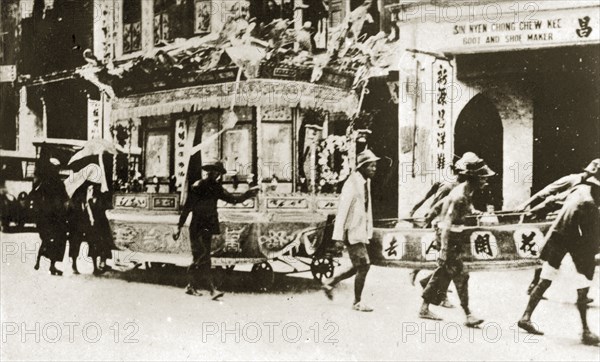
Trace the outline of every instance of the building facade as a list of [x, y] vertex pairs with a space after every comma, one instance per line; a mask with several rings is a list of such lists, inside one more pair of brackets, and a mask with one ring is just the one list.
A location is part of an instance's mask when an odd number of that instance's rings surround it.
[[[50, 145], [73, 146], [81, 145], [88, 137], [88, 101], [99, 98], [98, 89], [90, 83], [81, 79], [74, 73], [76, 69], [86, 63], [82, 55], [83, 50], [91, 46], [93, 37], [92, 25], [94, 20], [93, 2], [53, 1], [14, 1], [13, 11], [19, 16], [15, 24], [18, 36], [12, 44], [17, 75], [10, 85], [16, 94], [16, 105], [11, 113], [3, 110], [2, 115], [9, 118], [13, 128], [7, 127], [3, 136], [13, 143], [4, 143], [0, 153], [4, 164], [20, 166], [5, 176], [5, 184], [9, 193], [14, 194], [31, 191], [35, 170], [35, 161], [40, 150], [39, 145], [44, 142]], [[67, 162], [68, 158], [60, 161]]]
[[[21, 191], [18, 186], [18, 181], [24, 178], [23, 166], [27, 164], [27, 158], [18, 152], [21, 145], [18, 138], [19, 130], [18, 124], [19, 94], [18, 89], [15, 85], [19, 52], [20, 22], [19, 1], [3, 1], [0, 5], [0, 127], [2, 131], [0, 137], [0, 182], [2, 187], [6, 187], [9, 193], [15, 196]], [[5, 180], [9, 180], [7, 185]]]
[[[56, 1], [33, 0], [22, 3], [22, 51], [20, 57], [18, 87], [20, 101], [17, 114], [19, 153], [32, 164], [42, 142], [79, 147], [85, 140], [100, 138], [113, 140], [125, 151], [117, 156], [113, 174], [117, 191], [115, 205], [136, 209], [142, 198], [149, 211], [162, 209], [149, 206], [158, 195], [133, 196], [134, 193], [161, 194], [165, 209], [175, 211], [185, 196], [186, 187], [201, 177], [201, 163], [223, 160], [228, 170], [225, 180], [226, 187], [241, 192], [250, 184], [258, 183], [274, 194], [295, 196], [288, 204], [296, 205], [299, 195], [323, 194], [331, 200], [352, 167], [356, 146], [369, 134], [368, 130], [355, 131], [348, 139], [350, 119], [359, 109], [360, 103], [385, 102], [389, 109], [385, 122], [394, 128], [396, 117], [384, 77], [373, 78], [369, 86], [374, 91], [362, 97], [355, 86], [357, 65], [338, 63], [324, 68], [319, 80], [313, 79], [313, 56], [327, 53], [332, 31], [354, 14], [361, 14], [360, 27], [354, 26], [354, 37], [364, 41], [384, 27], [381, 18], [384, 1], [215, 1], [193, 0], [114, 0]], [[251, 19], [261, 31], [252, 31], [251, 52], [282, 47], [270, 61], [261, 58], [261, 64], [240, 67], [241, 55], [219, 44], [246, 27]], [[189, 159], [185, 153], [188, 148], [196, 146], [216, 133], [220, 136]], [[285, 25], [281, 30], [266, 26], [275, 19], [282, 19]], [[388, 152], [390, 160], [396, 157], [395, 147], [382, 146], [381, 152]], [[388, 186], [379, 191], [381, 200], [391, 200]], [[32, 175], [30, 171], [21, 188], [31, 188]], [[233, 116], [238, 121], [233, 129], [226, 129], [226, 123]], [[289, 35], [293, 34], [308, 34], [307, 40]], [[384, 126], [375, 133], [390, 135]], [[385, 207], [395, 213], [395, 201]], [[396, 182], [387, 175], [387, 182]]]
[[597, 2], [578, 1], [500, 2], [484, 1], [434, 2], [413, 1], [387, 7], [400, 30], [401, 55], [399, 61], [400, 74], [399, 133], [400, 182], [398, 188], [400, 214], [405, 213], [434, 181], [450, 176], [449, 166], [467, 150], [480, 154], [499, 175], [491, 182], [492, 203], [496, 209], [512, 209], [550, 182], [566, 174], [579, 171], [600, 154], [600, 120], [598, 94], [600, 79], [598, 64], [600, 60], [599, 7]]

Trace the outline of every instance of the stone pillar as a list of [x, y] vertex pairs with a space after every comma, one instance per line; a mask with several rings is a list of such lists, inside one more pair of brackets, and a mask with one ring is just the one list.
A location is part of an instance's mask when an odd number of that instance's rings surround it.
[[525, 84], [518, 84], [510, 85], [506, 84], [506, 91], [500, 91], [495, 101], [502, 120], [504, 134], [503, 145], [504, 152], [503, 163], [503, 187], [504, 201], [503, 208], [509, 210], [514, 208], [530, 196], [532, 184], [533, 160], [533, 97], [529, 95]]
[[141, 23], [142, 31], [141, 38], [142, 46], [142, 52], [146, 52], [154, 47], [154, 42], [154, 1], [142, 1], [142, 25]]

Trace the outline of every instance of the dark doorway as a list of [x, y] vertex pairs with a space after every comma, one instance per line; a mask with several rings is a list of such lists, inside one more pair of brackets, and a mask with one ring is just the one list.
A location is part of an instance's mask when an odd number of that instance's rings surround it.
[[455, 160], [462, 156], [466, 152], [474, 152], [488, 164], [497, 174], [489, 180], [489, 189], [481, 200], [477, 198], [474, 201], [476, 207], [481, 210], [485, 210], [486, 204], [492, 204], [498, 210], [502, 209], [503, 199], [502, 181], [503, 159], [503, 128], [501, 119], [495, 105], [484, 95], [478, 94], [465, 106], [459, 115], [455, 128], [454, 134], [455, 150]]
[[[537, 191], [560, 177], [571, 173], [580, 172], [591, 160], [600, 156], [600, 101], [598, 97], [600, 90], [600, 79], [597, 69], [587, 72], [557, 72], [537, 79], [534, 101], [534, 137], [533, 192]], [[596, 59], [600, 58], [596, 53]]]
[[373, 216], [375, 220], [398, 217], [398, 187], [399, 183], [398, 168], [398, 106], [392, 101], [387, 83], [387, 78], [372, 78], [368, 85], [369, 92], [365, 97], [362, 110], [373, 113], [374, 117], [371, 129], [372, 133], [368, 138], [368, 147], [382, 160], [378, 162], [377, 172], [372, 181], [372, 198]]
[[44, 99], [46, 107], [47, 119], [47, 138], [54, 138], [86, 140], [88, 136], [88, 97], [96, 100], [100, 98], [98, 90], [90, 82], [79, 80], [67, 80], [60, 82], [51, 83], [44, 86]]

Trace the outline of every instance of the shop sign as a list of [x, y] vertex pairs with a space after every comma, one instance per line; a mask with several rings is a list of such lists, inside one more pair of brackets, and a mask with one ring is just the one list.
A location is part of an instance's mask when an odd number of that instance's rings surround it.
[[452, 89], [451, 84], [453, 77], [453, 69], [448, 61], [440, 60], [435, 60], [432, 65], [432, 81], [435, 92], [432, 101], [434, 125], [433, 138], [434, 136], [433, 145], [435, 150], [435, 158], [434, 160], [436, 169], [440, 170], [444, 170], [446, 166], [452, 163], [452, 152], [450, 140], [452, 134], [451, 125], [451, 118], [452, 120], [451, 109]]
[[558, 11], [541, 11], [532, 7], [526, 11], [503, 11], [499, 8], [479, 18], [464, 22], [449, 21], [438, 24], [427, 23], [422, 24], [424, 36], [419, 38], [428, 40], [420, 45], [420, 49], [426, 49], [451, 53], [465, 53], [486, 52], [498, 50], [565, 46], [600, 42], [600, 9], [596, 7], [582, 7], [574, 9], [562, 9]]

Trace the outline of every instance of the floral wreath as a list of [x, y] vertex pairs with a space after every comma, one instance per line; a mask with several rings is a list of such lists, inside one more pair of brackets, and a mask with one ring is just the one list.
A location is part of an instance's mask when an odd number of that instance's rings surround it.
[[[330, 135], [320, 142], [318, 149], [317, 163], [318, 177], [318, 185], [322, 187], [326, 185], [336, 185], [346, 179], [350, 173], [350, 166], [348, 154], [349, 144], [346, 136]], [[333, 156], [336, 151], [341, 153], [342, 161], [341, 169], [339, 173], [331, 169], [330, 164], [330, 157]]]

